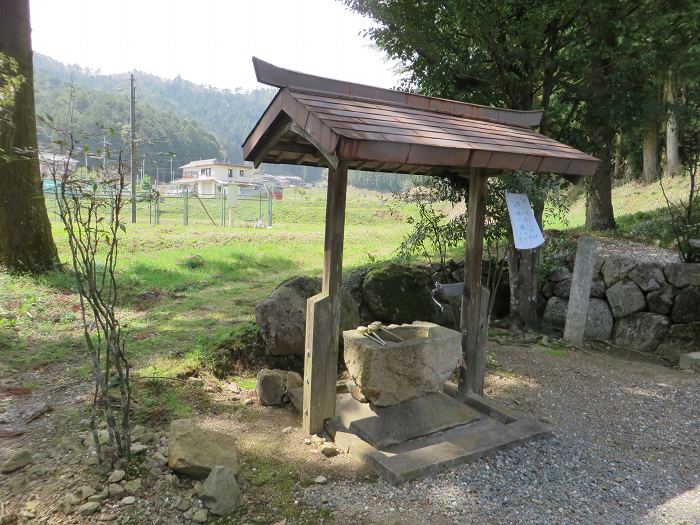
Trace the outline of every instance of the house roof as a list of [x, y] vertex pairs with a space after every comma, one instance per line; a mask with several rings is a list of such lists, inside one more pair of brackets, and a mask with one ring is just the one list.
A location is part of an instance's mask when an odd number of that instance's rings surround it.
[[178, 168], [179, 169], [193, 168], [197, 168], [214, 165], [231, 167], [251, 169], [252, 166], [245, 164], [231, 163], [220, 161], [214, 158], [215, 159], [207, 159], [192, 161]]
[[323, 166], [336, 165], [339, 160], [346, 161], [350, 169], [437, 175], [477, 168], [492, 170], [524, 170], [582, 176], [593, 174], [599, 162], [596, 158], [529, 129], [539, 124], [542, 113], [538, 111], [519, 111], [489, 107], [328, 79], [282, 69], [254, 58], [255, 73], [260, 82], [278, 87], [279, 91], [243, 144], [244, 158], [258, 165], [263, 162]]

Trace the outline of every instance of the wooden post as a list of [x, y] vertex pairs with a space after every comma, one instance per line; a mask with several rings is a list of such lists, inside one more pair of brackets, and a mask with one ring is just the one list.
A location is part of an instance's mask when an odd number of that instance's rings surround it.
[[563, 339], [575, 345], [579, 345], [583, 343], [589, 303], [589, 299], [596, 256], [597, 242], [589, 237], [579, 237], [574, 267], [574, 272], [572, 277]]
[[309, 434], [322, 432], [324, 420], [335, 416], [336, 386], [340, 317], [340, 299], [339, 294], [342, 271], [342, 259], [347, 183], [347, 164], [340, 162], [337, 169], [329, 168], [327, 195], [324, 252], [323, 282], [321, 293], [310, 298], [307, 304], [303, 404], [303, 430]]
[[487, 176], [480, 170], [474, 169], [470, 175], [468, 210], [468, 221], [467, 244], [465, 257], [464, 280], [461, 319], [463, 361], [460, 372], [458, 387], [461, 392], [482, 394], [485, 370], [485, 337], [479, 337], [484, 328], [481, 320], [482, 300], [482, 286], [481, 282], [482, 270], [483, 244], [487, 188]]

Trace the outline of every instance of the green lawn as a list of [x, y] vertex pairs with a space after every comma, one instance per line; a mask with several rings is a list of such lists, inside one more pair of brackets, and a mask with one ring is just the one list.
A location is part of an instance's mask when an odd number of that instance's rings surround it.
[[[197, 224], [187, 227], [175, 224], [154, 226], [146, 224], [128, 225], [120, 246], [119, 272], [121, 316], [131, 336], [127, 347], [130, 356], [143, 367], [149, 367], [170, 352], [182, 352], [190, 357], [199, 337], [227, 333], [239, 324], [254, 319], [254, 306], [283, 280], [295, 275], [320, 275], [322, 271], [325, 201], [324, 190], [287, 191], [284, 200], [275, 202], [273, 228], [225, 227]], [[55, 271], [41, 277], [0, 275], [0, 311], [10, 312], [0, 320], [0, 373], [12, 368], [34, 367], [61, 360], [83, 351], [79, 319], [79, 310], [70, 273]], [[348, 202], [344, 254], [344, 270], [374, 261], [391, 258], [409, 227], [405, 220], [410, 208], [390, 204], [386, 196], [352, 190]], [[54, 234], [62, 261], [67, 261], [66, 235], [59, 224], [54, 222]], [[193, 270], [186, 263], [191, 256], [200, 256], [204, 265]], [[181, 363], [161, 363], [161, 367], [179, 367]]]
[[[648, 185], [633, 181], [624, 184], [620, 184], [613, 188], [612, 193], [613, 207], [618, 229], [595, 234], [603, 237], [624, 238], [645, 243], [656, 244], [666, 247], [673, 247], [675, 238], [671, 230], [667, 206], [660, 183], [656, 182]], [[545, 228], [549, 229], [570, 230], [574, 232], [585, 232], [585, 195], [580, 189], [570, 208], [568, 215], [564, 219], [545, 216]], [[669, 199], [675, 203], [687, 198], [690, 185], [689, 176], [678, 176], [670, 179], [664, 179], [664, 189]], [[700, 208], [696, 214], [700, 218]]]

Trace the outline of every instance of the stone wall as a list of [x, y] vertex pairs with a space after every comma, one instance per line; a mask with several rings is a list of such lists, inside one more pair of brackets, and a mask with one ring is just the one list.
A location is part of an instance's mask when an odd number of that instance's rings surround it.
[[[655, 355], [677, 365], [681, 354], [700, 350], [700, 286], [691, 285], [691, 275], [700, 273], [700, 264], [640, 262], [620, 255], [609, 255], [597, 259], [593, 277], [585, 336], [588, 340], [606, 340], [620, 346]], [[541, 297], [543, 308], [543, 325], [563, 331], [571, 282], [572, 268], [570, 264], [555, 268], [541, 284]]]

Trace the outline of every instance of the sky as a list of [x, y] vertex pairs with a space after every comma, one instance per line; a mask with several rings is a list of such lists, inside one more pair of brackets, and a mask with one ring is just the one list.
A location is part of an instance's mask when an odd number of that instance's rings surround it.
[[30, 0], [33, 49], [65, 63], [75, 64], [108, 74], [137, 70], [168, 78], [181, 77], [196, 83], [229, 89], [242, 88], [247, 90], [262, 86], [256, 82], [250, 57], [255, 56], [279, 66], [313, 74], [388, 88], [397, 86], [398, 80], [395, 65], [360, 32], [372, 25], [371, 21], [351, 12], [336, 0]]

